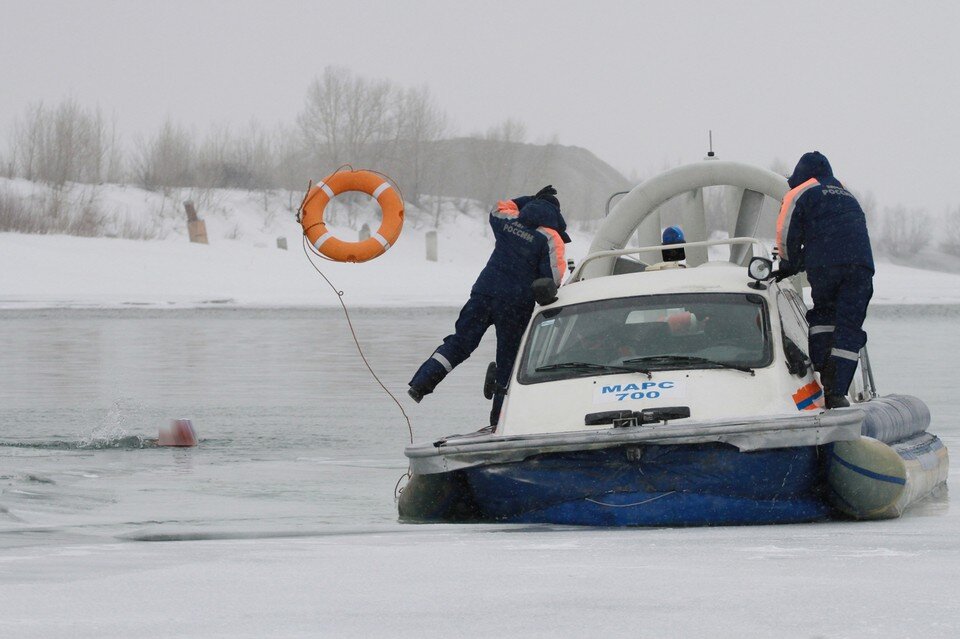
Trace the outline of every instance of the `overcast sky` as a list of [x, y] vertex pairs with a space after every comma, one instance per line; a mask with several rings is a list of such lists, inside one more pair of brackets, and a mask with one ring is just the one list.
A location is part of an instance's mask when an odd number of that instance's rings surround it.
[[302, 105], [308, 82], [328, 65], [344, 66], [365, 77], [390, 79], [404, 86], [428, 85], [460, 135], [483, 130], [511, 116], [526, 123], [530, 142], [557, 137], [560, 143], [585, 147], [624, 173], [648, 176], [664, 167], [703, 158], [710, 128], [719, 157], [769, 166], [776, 157], [791, 167], [802, 152], [816, 148], [829, 156], [838, 177], [857, 190], [872, 191], [880, 203], [927, 207], [934, 214], [959, 205], [960, 85], [960, 2], [939, 2], [561, 2], [349, 1], [212, 1], [0, 0], [0, 137], [31, 102], [70, 98], [113, 114], [126, 140], [149, 133], [168, 116], [203, 133], [212, 123], [291, 122]]

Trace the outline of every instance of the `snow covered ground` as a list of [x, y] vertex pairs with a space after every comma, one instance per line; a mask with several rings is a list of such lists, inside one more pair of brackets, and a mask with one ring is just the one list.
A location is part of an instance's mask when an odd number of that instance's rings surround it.
[[[311, 267], [302, 249], [300, 228], [293, 216], [300, 197], [290, 192], [184, 191], [165, 195], [122, 186], [106, 185], [72, 191], [73, 201], [93, 201], [102, 214], [113, 220], [112, 231], [123, 235], [123, 229], [156, 239], [142, 240], [0, 233], [0, 308], [156, 306], [171, 307], [220, 305], [250, 307], [337, 306], [336, 296]], [[443, 202], [438, 233], [439, 261], [427, 262], [425, 233], [433, 227], [436, 213], [407, 207], [407, 222], [398, 243], [378, 259], [362, 264], [342, 264], [314, 259], [351, 306], [460, 306], [494, 245], [484, 211], [475, 204], [451, 200]], [[960, 275], [921, 270], [880, 262], [876, 270], [874, 304], [960, 303]], [[372, 205], [337, 208], [331, 228], [342, 239], [354, 239], [364, 221], [375, 229], [378, 224]], [[179, 203], [188, 198], [196, 199], [210, 239], [210, 245], [190, 244], [186, 238], [185, 217]], [[44, 197], [43, 187], [21, 180], [0, 180], [0, 190], [35, 198]], [[569, 257], [582, 258], [593, 235], [573, 224], [570, 233], [575, 241], [567, 247]], [[288, 250], [277, 249], [278, 237], [286, 238]]]

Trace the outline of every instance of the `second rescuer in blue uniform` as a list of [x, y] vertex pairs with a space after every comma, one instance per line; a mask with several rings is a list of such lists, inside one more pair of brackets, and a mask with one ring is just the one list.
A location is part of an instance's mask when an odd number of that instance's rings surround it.
[[408, 394], [418, 402], [427, 394], [431, 393], [440, 381], [476, 349], [489, 325], [495, 326], [497, 339], [496, 358], [496, 388], [490, 419], [491, 424], [497, 424], [505, 392], [523, 333], [534, 308], [534, 298], [531, 286], [534, 280], [545, 277], [552, 278], [558, 287], [566, 270], [564, 244], [570, 242], [554, 188], [548, 185], [534, 196], [524, 196], [500, 202], [490, 214], [489, 221], [495, 235], [495, 248], [472, 288], [470, 298], [462, 309], [455, 325], [455, 333], [447, 336], [431, 357], [422, 364], [411, 380]]
[[827, 158], [815, 150], [802, 156], [788, 182], [791, 189], [784, 198], [777, 224], [777, 243], [781, 261], [778, 278], [805, 270], [810, 283], [813, 306], [807, 313], [810, 357], [815, 369], [820, 373], [827, 408], [850, 405], [845, 398], [857, 367], [860, 351], [866, 343], [867, 336], [862, 327], [873, 291], [874, 262], [864, 214], [858, 202], [834, 176]]

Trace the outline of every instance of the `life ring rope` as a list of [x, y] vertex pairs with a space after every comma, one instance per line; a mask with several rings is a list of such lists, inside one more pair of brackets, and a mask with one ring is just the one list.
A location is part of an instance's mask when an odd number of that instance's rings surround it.
[[[389, 176], [368, 169], [354, 170], [350, 165], [345, 165], [314, 185], [309, 186], [298, 213], [298, 218], [303, 228], [304, 234], [311, 245], [326, 258], [342, 262], [365, 262], [381, 255], [396, 243], [402, 229], [404, 214], [402, 192]], [[323, 215], [327, 205], [335, 196], [348, 191], [356, 191], [366, 193], [376, 200], [382, 210], [382, 220], [379, 228], [366, 240], [355, 242], [345, 242], [327, 230]], [[344, 171], [344, 167], [349, 167], [350, 171]]]
[[[323, 219], [323, 211], [326, 205], [336, 194], [327, 183], [329, 177], [320, 183], [327, 188], [315, 188], [311, 181], [297, 211], [296, 219], [303, 227], [303, 250], [310, 264], [336, 294], [351, 332], [353, 339], [361, 358], [371, 375], [398, 407], [406, 422], [410, 443], [414, 443], [414, 434], [411, 421], [399, 400], [386, 386], [375, 372], [364, 354], [344, 301], [344, 291], [338, 289], [313, 261], [311, 254], [332, 262], [335, 259], [317, 248], [310, 239], [314, 229], [318, 227], [323, 230], [323, 234], [328, 234]], [[394, 243], [402, 227], [404, 198], [400, 189], [387, 175], [374, 171], [366, 172], [382, 177], [385, 181], [375, 188], [370, 194], [381, 206], [385, 219], [388, 212], [379, 198], [391, 187], [395, 189], [399, 202], [399, 210], [396, 216], [399, 220], [393, 240]], [[386, 251], [391, 243], [379, 232], [384, 228], [382, 223], [380, 228], [372, 237], [383, 247], [374, 257]], [[318, 192], [323, 193], [326, 198], [314, 216], [312, 208], [308, 208], [309, 203]], [[410, 478], [412, 470], [408, 467], [407, 471], [398, 481], [395, 487], [394, 496], [398, 498], [401, 483], [404, 478]], [[353, 166], [343, 165], [331, 175], [336, 175], [346, 168], [354, 172]], [[324, 246], [325, 240], [319, 246]]]

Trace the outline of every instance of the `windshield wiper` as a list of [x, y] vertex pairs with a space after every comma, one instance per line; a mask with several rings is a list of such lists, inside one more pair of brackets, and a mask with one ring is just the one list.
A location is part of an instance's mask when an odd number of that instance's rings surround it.
[[681, 355], [658, 355], [654, 356], [638, 357], [624, 360], [623, 364], [638, 363], [661, 363], [703, 364], [714, 367], [721, 368], [726, 368], [743, 371], [755, 377], [755, 372], [753, 368], [747, 366], [714, 360], [702, 357]]
[[610, 365], [585, 362], [563, 362], [554, 364], [546, 365], [536, 368], [534, 372], [545, 372], [561, 370], [587, 371], [608, 372], [639, 372], [647, 375], [648, 379], [652, 377], [651, 372], [646, 369], [634, 366]]

